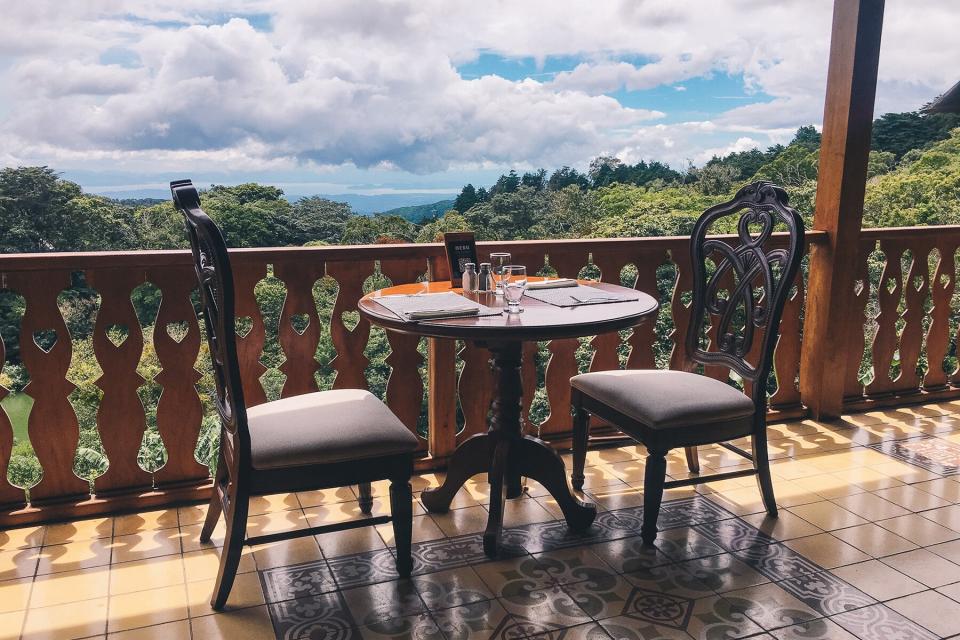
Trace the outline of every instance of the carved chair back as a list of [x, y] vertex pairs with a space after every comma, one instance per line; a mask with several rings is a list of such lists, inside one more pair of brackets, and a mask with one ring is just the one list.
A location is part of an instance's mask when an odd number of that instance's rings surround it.
[[236, 344], [233, 276], [225, 242], [219, 228], [201, 208], [199, 194], [190, 180], [170, 182], [174, 206], [183, 216], [192, 251], [195, 269], [199, 285], [202, 314], [212, 363], [216, 389], [215, 405], [222, 426], [221, 453], [230, 475], [235, 476], [238, 467], [250, 466], [250, 443]]
[[[692, 361], [707, 366], [725, 366], [752, 384], [752, 398], [759, 412], [766, 408], [766, 386], [783, 309], [803, 257], [804, 227], [802, 217], [789, 206], [786, 192], [774, 184], [761, 181], [742, 187], [731, 201], [709, 208], [698, 220], [691, 236], [691, 257], [693, 280], [691, 320], [686, 337], [687, 352]], [[708, 233], [717, 233], [725, 220], [738, 214], [735, 242], [706, 237]], [[773, 231], [782, 229], [787, 232], [786, 243], [772, 237]]]

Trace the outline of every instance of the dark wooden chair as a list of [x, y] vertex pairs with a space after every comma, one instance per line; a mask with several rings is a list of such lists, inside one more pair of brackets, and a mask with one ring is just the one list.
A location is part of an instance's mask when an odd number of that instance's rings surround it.
[[[686, 337], [686, 350], [690, 360], [686, 371], [656, 370], [628, 370], [587, 373], [571, 378], [574, 422], [572, 483], [575, 489], [582, 491], [590, 415], [598, 416], [643, 445], [649, 450], [645, 468], [642, 538], [645, 544], [654, 544], [663, 489], [756, 474], [766, 511], [775, 518], [777, 510], [769, 467], [766, 434], [767, 383], [783, 308], [803, 256], [804, 228], [800, 215], [789, 206], [786, 191], [768, 182], [758, 182], [742, 188], [731, 201], [710, 208], [698, 219], [691, 236], [692, 293], [691, 319]], [[690, 471], [698, 474], [697, 445], [719, 444], [753, 461], [753, 468], [665, 482], [667, 453], [673, 448], [685, 447]], [[737, 242], [705, 237], [715, 223], [738, 213]], [[731, 370], [743, 380], [749, 396], [723, 381], [693, 372], [697, 364], [715, 370]], [[745, 436], [752, 437], [752, 454], [727, 442]], [[786, 244], [775, 248], [770, 234], [777, 228], [788, 232]]]
[[[365, 390], [339, 390], [311, 393], [266, 403], [248, 409], [245, 405], [236, 350], [233, 277], [225, 243], [217, 225], [201, 210], [198, 192], [188, 179], [170, 183], [174, 205], [184, 216], [199, 281], [203, 315], [216, 384], [215, 404], [222, 426], [213, 493], [200, 539], [208, 542], [222, 512], [225, 516], [226, 532], [211, 606], [220, 610], [226, 603], [245, 544], [253, 545], [311, 535], [393, 522], [398, 573], [405, 577], [411, 572], [412, 494], [409, 482], [413, 469], [413, 454], [418, 440], [380, 400]], [[372, 506], [370, 482], [390, 479], [391, 516], [368, 517], [351, 521], [246, 538], [246, 527], [250, 497], [359, 484], [361, 510], [369, 516]]]

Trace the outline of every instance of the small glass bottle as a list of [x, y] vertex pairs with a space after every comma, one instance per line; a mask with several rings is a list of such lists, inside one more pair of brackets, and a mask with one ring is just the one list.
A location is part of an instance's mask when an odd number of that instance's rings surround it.
[[481, 263], [478, 275], [478, 279], [476, 291], [482, 291], [486, 292], [491, 290], [492, 277], [491, 270], [491, 263]]
[[469, 262], [464, 265], [464, 271], [462, 277], [462, 288], [464, 292], [473, 292], [477, 290], [478, 276], [475, 263]]

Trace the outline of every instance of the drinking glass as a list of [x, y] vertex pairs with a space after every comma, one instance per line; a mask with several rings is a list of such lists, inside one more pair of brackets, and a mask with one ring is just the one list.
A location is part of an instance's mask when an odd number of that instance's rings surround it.
[[496, 287], [496, 295], [503, 295], [503, 286], [505, 277], [503, 269], [511, 263], [512, 258], [510, 253], [502, 252], [490, 253], [491, 267], [493, 273], [493, 277]]
[[504, 267], [504, 297], [507, 303], [507, 313], [513, 314], [520, 313], [524, 310], [520, 307], [520, 302], [524, 294], [527, 284], [527, 272], [525, 266], [515, 265], [508, 265]]

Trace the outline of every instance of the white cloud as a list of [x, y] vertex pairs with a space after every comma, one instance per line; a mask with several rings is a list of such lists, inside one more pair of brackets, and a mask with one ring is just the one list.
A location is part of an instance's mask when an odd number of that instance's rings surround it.
[[[0, 163], [43, 162], [60, 168], [121, 166], [125, 170], [209, 166], [221, 171], [314, 167], [318, 171], [345, 164], [426, 172], [468, 167], [580, 165], [601, 152], [620, 153], [625, 160], [658, 159], [677, 164], [753, 144], [761, 147], [786, 140], [797, 126], [821, 120], [831, 14], [830, 0], [638, 2], [548, 1], [476, 3], [441, 0], [324, 1], [302, 0], [104, 0], [96, 3], [35, 0], [7, 5], [0, 29]], [[914, 109], [953, 83], [959, 47], [951, 28], [960, 16], [960, 6], [935, 0], [888, 3], [877, 111]], [[759, 100], [697, 122], [657, 122], [670, 113], [626, 107], [604, 94], [665, 86], [684, 91], [679, 82], [715, 73], [740, 74]], [[512, 81], [496, 76], [461, 78], [455, 68], [483, 52], [542, 60], [561, 55], [583, 60], [576, 68], [541, 78]], [[251, 16], [268, 14], [271, 29], [256, 30]], [[129, 51], [131, 63], [116, 64], [109, 52]]]

